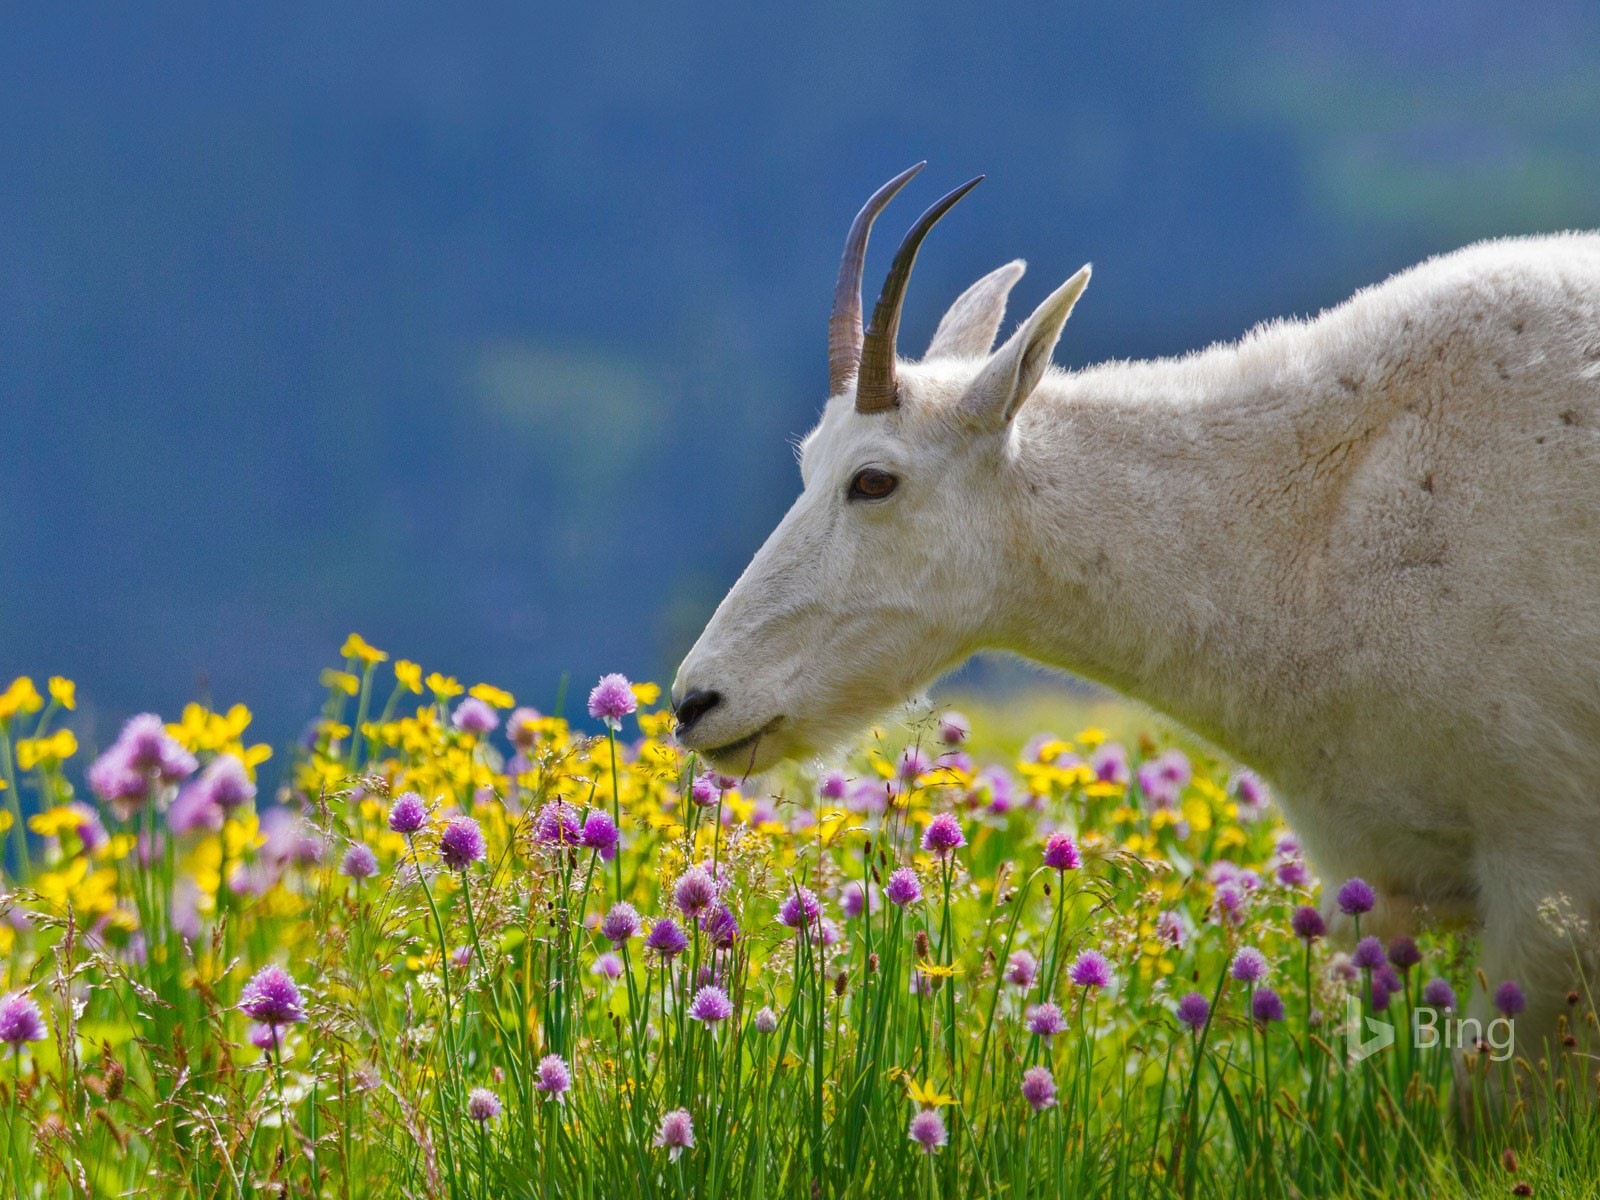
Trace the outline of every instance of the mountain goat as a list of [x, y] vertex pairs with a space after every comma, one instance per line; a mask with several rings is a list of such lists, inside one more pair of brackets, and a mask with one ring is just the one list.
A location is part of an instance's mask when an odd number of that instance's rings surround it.
[[831, 748], [977, 650], [998, 647], [1094, 679], [1176, 718], [1267, 778], [1323, 879], [1368, 878], [1396, 921], [1421, 910], [1462, 912], [1482, 922], [1481, 964], [1492, 982], [1517, 979], [1530, 998], [1522, 1026], [1548, 1031], [1588, 949], [1540, 916], [1541, 901], [1565, 896], [1575, 925], [1600, 919], [1600, 235], [1576, 234], [1485, 242], [1407, 270], [1311, 320], [1272, 322], [1242, 339], [1172, 360], [1109, 363], [1070, 373], [1050, 366], [1054, 346], [1091, 273], [1081, 268], [991, 354], [1020, 260], [981, 278], [950, 307], [920, 363], [895, 357], [902, 296], [922, 237], [977, 179], [930, 207], [900, 246], [868, 329], [862, 331], [860, 285], [866, 238], [877, 213], [920, 167], [911, 167], [872, 196], [848, 234], [830, 329], [830, 400], [801, 452], [802, 493], [730, 592], [681, 666], [673, 690], [681, 741], [722, 770], [744, 773]]

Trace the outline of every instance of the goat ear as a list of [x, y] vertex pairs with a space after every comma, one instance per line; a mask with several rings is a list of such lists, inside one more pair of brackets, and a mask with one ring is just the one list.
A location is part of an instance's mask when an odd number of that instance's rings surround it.
[[1036, 387], [1043, 376], [1064, 324], [1089, 281], [1092, 267], [1086, 264], [1042, 303], [982, 369], [960, 404], [962, 415], [979, 428], [995, 431], [1005, 428]]
[[989, 273], [967, 288], [957, 299], [943, 317], [925, 354], [924, 359], [948, 357], [982, 357], [990, 351], [1003, 318], [1009, 293], [1025, 271], [1026, 263], [1019, 258]]

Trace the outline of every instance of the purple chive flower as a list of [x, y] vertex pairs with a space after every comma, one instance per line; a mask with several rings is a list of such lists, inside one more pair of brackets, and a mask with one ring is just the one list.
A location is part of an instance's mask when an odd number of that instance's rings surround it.
[[691, 1113], [686, 1109], [680, 1108], [664, 1114], [654, 1139], [654, 1145], [669, 1150], [669, 1160], [676, 1161], [684, 1149], [693, 1149], [695, 1143]]
[[120, 732], [116, 744], [122, 746], [127, 769], [143, 774], [153, 774], [165, 783], [173, 783], [195, 772], [197, 760], [170, 735], [158, 715], [147, 713], [131, 717]]
[[1421, 963], [1422, 954], [1415, 940], [1408, 936], [1400, 935], [1391, 940], [1388, 947], [1388, 958], [1393, 965], [1403, 972]]
[[124, 748], [115, 743], [91, 764], [86, 774], [90, 788], [102, 801], [110, 805], [121, 815], [125, 816], [138, 806], [148, 802], [151, 785], [149, 777], [130, 768]]
[[1370, 885], [1360, 878], [1352, 878], [1340, 887], [1336, 896], [1338, 907], [1347, 915], [1356, 916], [1370, 912], [1376, 903], [1376, 893]]
[[1233, 882], [1217, 887], [1215, 895], [1215, 910], [1220, 921], [1233, 925], [1241, 925], [1244, 919], [1245, 895]]
[[493, 708], [477, 697], [468, 696], [462, 700], [452, 715], [452, 723], [458, 730], [480, 736], [490, 733], [498, 727], [499, 719]]
[[885, 889], [885, 897], [892, 903], [903, 908], [920, 900], [922, 893], [921, 883], [914, 869], [902, 866], [893, 872]]
[[1156, 935], [1159, 940], [1174, 948], [1182, 946], [1187, 937], [1188, 931], [1182, 916], [1176, 910], [1165, 910], [1158, 915], [1156, 923]]
[[1375, 970], [1385, 965], [1387, 961], [1381, 942], [1375, 936], [1368, 936], [1361, 939], [1353, 952], [1351, 961], [1356, 968], [1364, 970]]
[[1267, 961], [1260, 951], [1254, 948], [1246, 947], [1237, 952], [1230, 965], [1229, 972], [1232, 978], [1237, 981], [1252, 985], [1259, 983], [1266, 977], [1268, 970]]
[[1392, 996], [1403, 993], [1404, 986], [1397, 972], [1390, 966], [1386, 964], [1373, 971], [1371, 986], [1371, 1001], [1374, 1011], [1386, 1011]]
[[359, 880], [370, 878], [378, 873], [378, 863], [374, 851], [364, 843], [353, 843], [346, 851], [341, 861], [340, 872], [345, 876]]
[[1024, 1071], [1021, 1089], [1022, 1095], [1035, 1112], [1039, 1112], [1056, 1104], [1056, 1086], [1052, 1075], [1048, 1068], [1043, 1066], [1034, 1066]]
[[305, 1021], [306, 1015], [299, 989], [287, 972], [275, 965], [268, 965], [257, 972], [242, 989], [239, 1007], [248, 1017], [260, 1023], [272, 1025], [285, 1025]]
[[0, 1042], [15, 1047], [25, 1042], [43, 1040], [48, 1034], [40, 1009], [34, 1000], [24, 992], [9, 993], [0, 1000]]
[[1308, 887], [1311, 880], [1310, 871], [1301, 859], [1288, 859], [1279, 865], [1276, 871], [1277, 882], [1285, 888], [1298, 889]]
[[726, 905], [718, 904], [700, 916], [700, 927], [717, 949], [731, 949], [739, 935], [739, 926], [734, 913]]
[[613, 952], [605, 952], [597, 956], [591, 967], [591, 973], [613, 981], [620, 977], [624, 969], [624, 965], [620, 956]]
[[497, 1117], [502, 1109], [501, 1102], [494, 1092], [486, 1088], [478, 1087], [470, 1091], [467, 1103], [467, 1114], [471, 1120], [481, 1123], [486, 1123]]
[[879, 905], [879, 896], [877, 888], [869, 883], [864, 885], [860, 880], [848, 882], [841, 892], [840, 901], [841, 909], [849, 919], [857, 919], [865, 913], [877, 912]]
[[1062, 832], [1051, 833], [1046, 841], [1043, 854], [1044, 865], [1062, 872], [1079, 869], [1083, 863], [1077, 844], [1069, 834]]
[[840, 800], [844, 798], [848, 790], [849, 781], [842, 771], [836, 770], [830, 770], [823, 776], [818, 789], [819, 798], [830, 800]]
[[1251, 1008], [1254, 1019], [1263, 1026], [1274, 1021], [1285, 1020], [1285, 1008], [1282, 1000], [1276, 991], [1269, 987], [1263, 987], [1254, 992], [1251, 999]]
[[944, 713], [939, 720], [939, 736], [941, 741], [950, 746], [960, 745], [970, 736], [971, 730], [970, 721], [962, 714], [952, 710]]
[[1029, 989], [1037, 978], [1038, 964], [1034, 955], [1024, 949], [1013, 953], [1008, 959], [1004, 975], [1005, 981], [1021, 989]]
[[560, 1055], [550, 1054], [542, 1057], [538, 1065], [538, 1080], [535, 1084], [536, 1089], [543, 1092], [556, 1101], [564, 1103], [564, 1094], [570, 1089], [572, 1081], [568, 1065]]
[[779, 909], [778, 921], [785, 926], [796, 929], [819, 921], [821, 910], [820, 902], [814, 893], [802, 886], [793, 885]]
[[922, 849], [941, 859], [947, 858], [953, 851], [965, 845], [966, 840], [956, 817], [950, 813], [941, 813], [934, 817], [925, 831], [921, 843]]
[[276, 1054], [282, 1060], [292, 1056], [292, 1052], [287, 1043], [286, 1031], [277, 1026], [256, 1023], [252, 1023], [247, 1031], [247, 1039], [251, 1045], [260, 1050], [269, 1058]]
[[1325, 936], [1327, 931], [1326, 923], [1317, 908], [1309, 906], [1300, 906], [1295, 909], [1291, 919], [1291, 925], [1296, 936], [1305, 942], [1309, 943]]
[[721, 792], [717, 785], [717, 777], [708, 771], [697, 776], [691, 783], [689, 797], [692, 803], [700, 807], [708, 807], [718, 802]]
[[1230, 788], [1237, 800], [1240, 818], [1247, 822], [1257, 819], [1263, 814], [1270, 801], [1270, 795], [1264, 782], [1251, 771], [1243, 770], [1233, 779]]
[[900, 757], [897, 770], [898, 777], [903, 783], [912, 784], [921, 776], [932, 770], [932, 763], [919, 747], [910, 746], [903, 751]]
[[1045, 1002], [1032, 1007], [1026, 1012], [1026, 1026], [1030, 1032], [1044, 1038], [1049, 1038], [1063, 1031], [1066, 1027], [1062, 1012], [1058, 1005], [1050, 1002]]
[[535, 841], [547, 847], [583, 846], [583, 827], [580, 821], [580, 813], [574, 806], [562, 800], [554, 800], [543, 805], [535, 816], [533, 828]]
[[420, 795], [415, 792], [406, 792], [394, 800], [389, 813], [388, 822], [391, 831], [408, 836], [420, 831], [426, 823], [428, 816], [427, 808]]
[[1126, 785], [1130, 777], [1127, 753], [1124, 747], [1119, 743], [1105, 743], [1090, 755], [1089, 764], [1099, 782]]
[[1096, 989], [1108, 987], [1112, 980], [1112, 973], [1110, 963], [1103, 954], [1095, 950], [1086, 950], [1077, 957], [1069, 969], [1069, 978], [1077, 985]]
[[1210, 1014], [1210, 1006], [1205, 996], [1197, 992], [1191, 992], [1185, 994], [1179, 1001], [1176, 1007], [1176, 1016], [1179, 1021], [1197, 1033], [1205, 1026]]
[[614, 673], [603, 676], [590, 694], [588, 700], [588, 711], [591, 718], [601, 720], [612, 731], [620, 730], [622, 718], [636, 711], [637, 702], [628, 679], [620, 674]]
[[766, 1035], [775, 1032], [778, 1025], [778, 1019], [774, 1010], [769, 1006], [763, 1006], [755, 1015], [753, 1019], [753, 1026], [756, 1032]]
[[589, 813], [585, 819], [581, 836], [581, 840], [584, 847], [597, 852], [602, 860], [611, 861], [616, 854], [619, 842], [619, 834], [616, 824], [607, 812], [596, 810]]
[[932, 1154], [947, 1143], [947, 1131], [942, 1118], [936, 1109], [924, 1109], [917, 1112], [911, 1119], [908, 1132], [909, 1139], [915, 1142], [928, 1154]]
[[1457, 1004], [1457, 998], [1451, 985], [1442, 978], [1435, 978], [1423, 987], [1421, 997], [1422, 1003], [1432, 1008], [1447, 1011], [1454, 1011]]
[[627, 902], [617, 902], [607, 913], [600, 926], [600, 933], [615, 945], [620, 945], [638, 934], [640, 919], [635, 908]]
[[645, 947], [666, 959], [672, 958], [689, 948], [689, 939], [675, 921], [670, 918], [661, 918], [652, 927], [645, 940]]
[[256, 786], [251, 780], [243, 763], [233, 754], [218, 754], [190, 784], [211, 805], [226, 812], [239, 808], [256, 797]]
[[440, 857], [448, 868], [462, 870], [470, 865], [483, 860], [486, 855], [485, 842], [477, 821], [469, 817], [453, 817], [440, 837]]
[[733, 1014], [733, 1006], [725, 991], [720, 987], [709, 985], [700, 988], [692, 1000], [687, 1014], [690, 1019], [711, 1025], [727, 1019]]
[[709, 872], [700, 866], [692, 866], [678, 880], [674, 894], [675, 902], [684, 915], [693, 918], [706, 911], [717, 899], [717, 886]]
[[1513, 1017], [1523, 1012], [1526, 1007], [1526, 1000], [1523, 990], [1515, 981], [1506, 980], [1497, 987], [1494, 993], [1494, 1005], [1505, 1017]]

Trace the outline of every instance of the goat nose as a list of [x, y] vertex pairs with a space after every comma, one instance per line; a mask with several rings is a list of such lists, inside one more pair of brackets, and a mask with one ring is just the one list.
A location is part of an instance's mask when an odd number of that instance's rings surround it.
[[706, 714], [719, 705], [722, 700], [720, 693], [714, 690], [696, 689], [685, 696], [675, 709], [678, 732], [686, 732]]

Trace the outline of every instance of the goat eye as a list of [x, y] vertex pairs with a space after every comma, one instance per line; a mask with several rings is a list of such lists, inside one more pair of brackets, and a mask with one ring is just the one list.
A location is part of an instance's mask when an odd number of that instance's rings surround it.
[[866, 468], [857, 473], [851, 482], [849, 493], [850, 499], [866, 499], [873, 500], [885, 498], [895, 490], [898, 484], [898, 479], [888, 472], [872, 468]]

